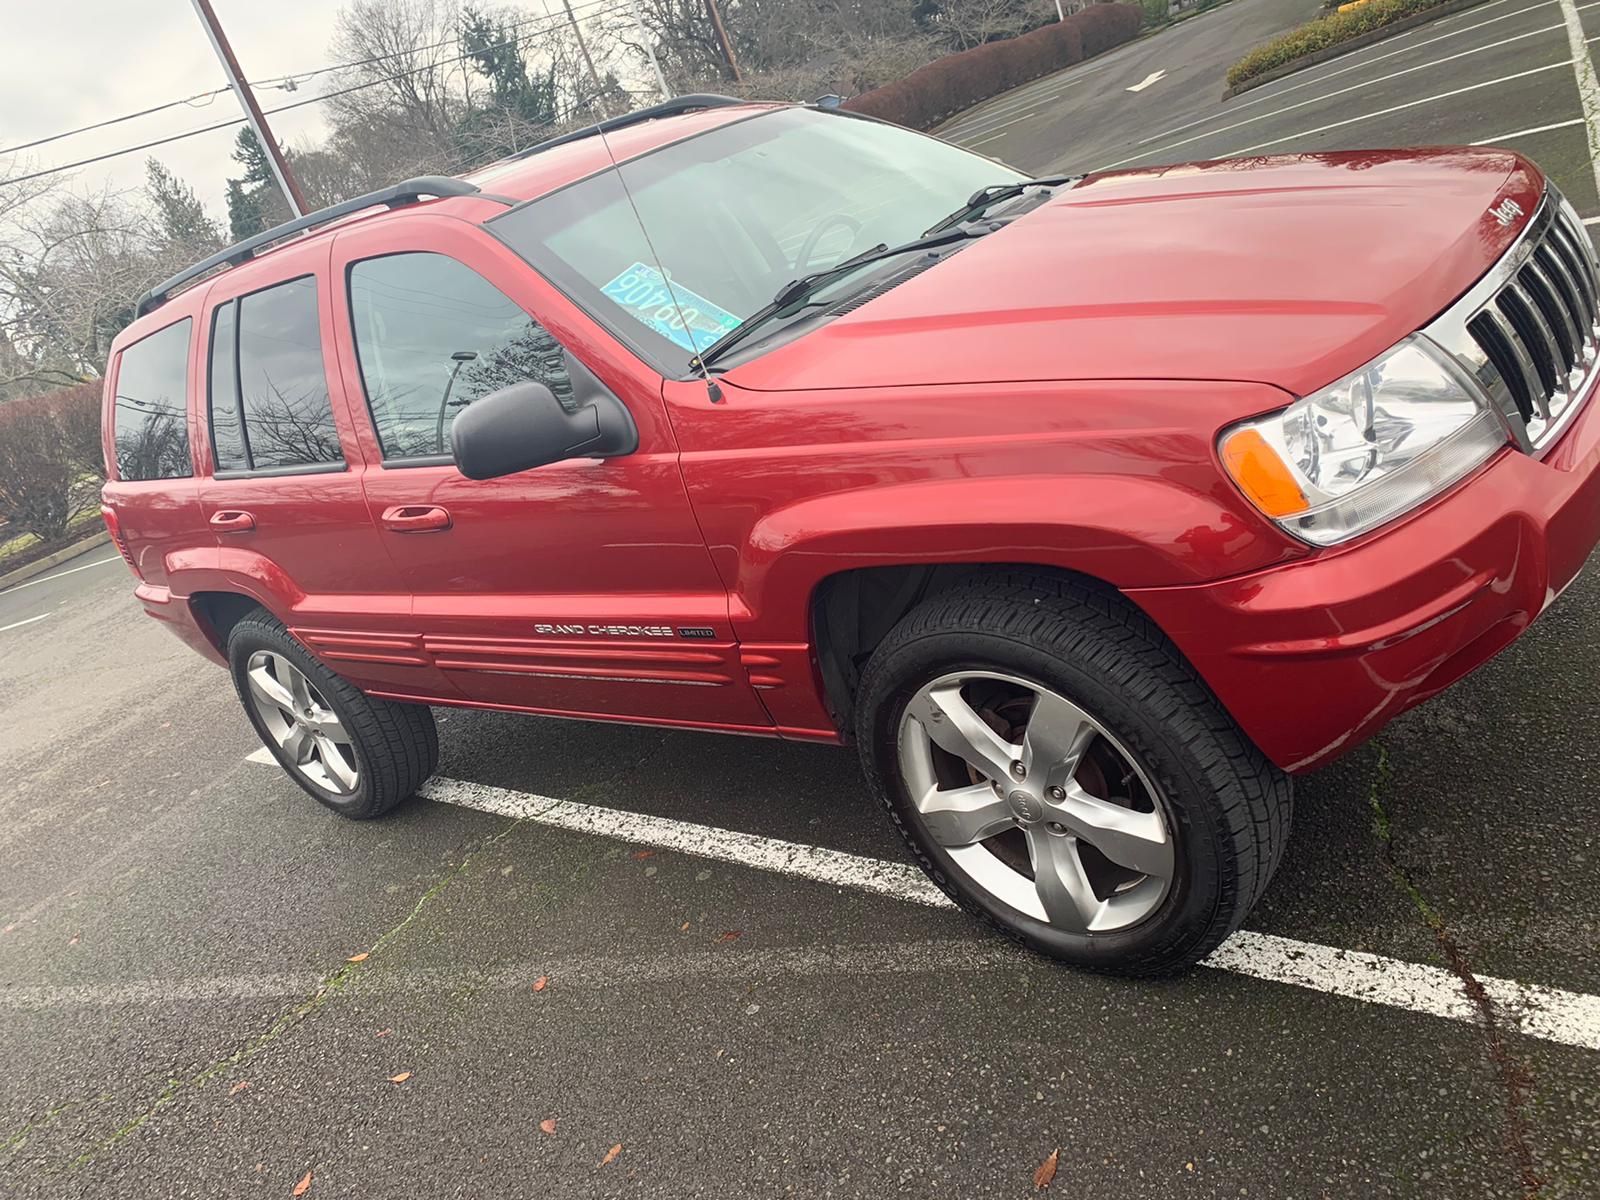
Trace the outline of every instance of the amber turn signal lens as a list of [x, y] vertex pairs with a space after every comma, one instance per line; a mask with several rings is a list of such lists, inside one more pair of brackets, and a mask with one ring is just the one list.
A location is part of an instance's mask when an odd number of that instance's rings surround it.
[[1224, 465], [1246, 495], [1264, 514], [1276, 519], [1294, 515], [1305, 511], [1309, 506], [1307, 499], [1283, 461], [1256, 429], [1245, 428], [1236, 431], [1227, 437], [1221, 448]]

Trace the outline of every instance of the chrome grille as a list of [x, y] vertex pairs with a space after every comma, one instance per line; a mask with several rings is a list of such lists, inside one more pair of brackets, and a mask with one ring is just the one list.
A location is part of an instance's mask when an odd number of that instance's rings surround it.
[[1521, 448], [1532, 453], [1550, 444], [1578, 409], [1600, 366], [1600, 289], [1593, 246], [1574, 209], [1551, 187], [1519, 239], [1489, 274], [1423, 332], [1453, 355], [1500, 406]]

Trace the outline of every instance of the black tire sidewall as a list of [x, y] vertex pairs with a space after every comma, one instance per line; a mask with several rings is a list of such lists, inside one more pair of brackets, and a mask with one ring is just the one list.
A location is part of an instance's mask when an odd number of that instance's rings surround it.
[[[1184, 957], [1187, 948], [1207, 939], [1221, 908], [1227, 835], [1209, 802], [1211, 786], [1187, 747], [1151, 715], [1110, 687], [1102, 676], [1063, 656], [1014, 639], [981, 632], [954, 631], [924, 635], [887, 649], [883, 661], [873, 660], [860, 713], [860, 736], [865, 770], [931, 878], [960, 904], [1031, 948], [1080, 965], [1120, 970]], [[900, 723], [907, 703], [921, 687], [942, 675], [964, 671], [1003, 671], [1058, 693], [1087, 709], [1133, 755], [1162, 793], [1177, 852], [1177, 871], [1158, 911], [1126, 930], [1089, 934], [1064, 932], [1010, 907], [970, 881], [948, 852], [928, 835], [901, 773], [898, 749]]]
[[[319, 662], [281, 625], [247, 617], [235, 627], [228, 639], [229, 668], [242, 706], [263, 745], [294, 782], [319, 802], [345, 816], [361, 819], [380, 811], [373, 794], [374, 764], [344, 691], [349, 687]], [[283, 655], [305, 674], [337, 716], [349, 735], [359, 774], [355, 791], [345, 795], [322, 789], [287, 762], [271, 731], [266, 727], [250, 697], [247, 669], [250, 656], [261, 649]]]

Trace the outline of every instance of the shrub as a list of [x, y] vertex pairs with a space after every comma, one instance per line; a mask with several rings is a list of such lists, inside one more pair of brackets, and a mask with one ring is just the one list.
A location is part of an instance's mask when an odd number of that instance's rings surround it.
[[0, 405], [0, 509], [14, 525], [48, 543], [62, 536], [71, 517], [93, 493], [93, 486], [104, 476], [100, 437], [100, 384], [90, 383], [48, 394], [22, 398]]
[[1334, 46], [1417, 13], [1438, 7], [1442, 0], [1370, 0], [1370, 2], [1343, 13], [1335, 12], [1320, 17], [1251, 51], [1231, 67], [1226, 77], [1228, 85], [1234, 87], [1302, 56]]
[[1143, 10], [1134, 3], [1096, 4], [1068, 17], [1066, 21], [1042, 26], [1018, 37], [987, 43], [928, 63], [895, 82], [850, 98], [844, 108], [914, 128], [927, 129], [943, 118], [1008, 89], [1073, 64], [1133, 38], [1142, 26]]

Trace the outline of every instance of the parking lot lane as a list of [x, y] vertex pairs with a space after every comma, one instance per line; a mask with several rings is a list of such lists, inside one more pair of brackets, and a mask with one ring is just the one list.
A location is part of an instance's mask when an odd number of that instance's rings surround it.
[[[1042, 174], [1139, 167], [1215, 157], [1397, 146], [1501, 142], [1530, 151], [1584, 214], [1600, 213], [1600, 199], [1561, 0], [1492, 0], [1222, 101], [1225, 73], [1239, 55], [1239, 45], [1203, 38], [1181, 42], [1182, 25], [1136, 44], [1143, 48], [1119, 68], [1136, 81], [1153, 68], [1164, 39], [1184, 52], [1178, 88], [1166, 89], [1166, 78], [1137, 95], [1124, 95], [1110, 71], [1077, 87], [1073, 68], [1049, 78], [1050, 92], [1029, 98], [1026, 120], [1002, 119], [1003, 129], [985, 114], [1005, 111], [1011, 97], [1000, 96], [939, 130], [968, 145], [976, 129], [985, 140], [974, 148]], [[1284, 13], [1264, 0], [1237, 0], [1204, 21], [1238, 9], [1234, 18], [1269, 25]], [[1600, 3], [1572, 4], [1586, 37], [1597, 36]]]
[[[1215, 102], [1222, 89], [1222, 72], [1249, 47], [1305, 22], [1320, 10], [1317, 0], [1237, 0], [1185, 21], [1157, 35], [1118, 47], [1085, 63], [1027, 85], [1020, 98], [1050, 97], [1031, 120], [1006, 125], [1001, 136], [972, 148], [1028, 169], [1038, 169], [1076, 143], [1092, 154], [1135, 124], [1177, 122], [1173, 115]], [[1029, 111], [1018, 107], [1019, 93], [1012, 92], [993, 98], [935, 130], [965, 144], [969, 136], [989, 138], [1007, 118], [994, 115]], [[1159, 69], [1168, 74], [1143, 92], [1129, 93], [1125, 90]], [[1078, 87], [1080, 77], [1092, 80]]]
[[[648, 911], [660, 882], [626, 866], [551, 909], [540, 969], [548, 987], [478, 985], [471, 974], [412, 992], [383, 988], [380, 965], [235, 1066], [169, 1093], [166, 1080], [212, 1069], [239, 1023], [229, 1005], [184, 1005], [185, 1033], [167, 1012], [122, 1009], [106, 1024], [61, 1012], [22, 1015], [29, 1044], [64, 1044], [84, 1067], [67, 1075], [113, 1097], [66, 1114], [28, 1147], [35, 1168], [90, 1151], [95, 1159], [60, 1179], [15, 1178], [19, 1195], [106, 1194], [158, 1185], [172, 1195], [276, 1194], [312, 1169], [324, 1194], [609, 1194], [992, 1195], [1025, 1191], [1036, 1163], [1057, 1146], [1074, 1195], [1241, 1195], [1503, 1196], [1513, 1189], [1518, 1164], [1506, 1145], [1503, 1094], [1467, 1027], [1224, 977], [1152, 985], [1060, 973], [1027, 957], [963, 967], [935, 954], [923, 970], [877, 970], [860, 958], [790, 970], [760, 924], [728, 944], [674, 949], [675, 929], [644, 940], [626, 913]], [[394, 952], [457, 950], [475, 969], [483, 948], [458, 919], [482, 908], [521, 853], [508, 841], [491, 849], [456, 904], [429, 909]], [[784, 881], [747, 874], [736, 879], [741, 910], [766, 913], [789, 898]], [[563, 969], [564, 953], [628, 945], [612, 973]], [[700, 973], [666, 970], [678, 954], [700, 963], [713, 951], [727, 964]], [[595, 1173], [609, 1146], [621, 1143], [614, 1171]], [[98, 1077], [90, 1065], [120, 1059], [122, 1075]], [[1554, 1055], [1568, 1085], [1582, 1085], [1566, 1056]], [[753, 972], [734, 965], [743, 954], [760, 958]], [[109, 1146], [107, 1132], [140, 1124]]]

